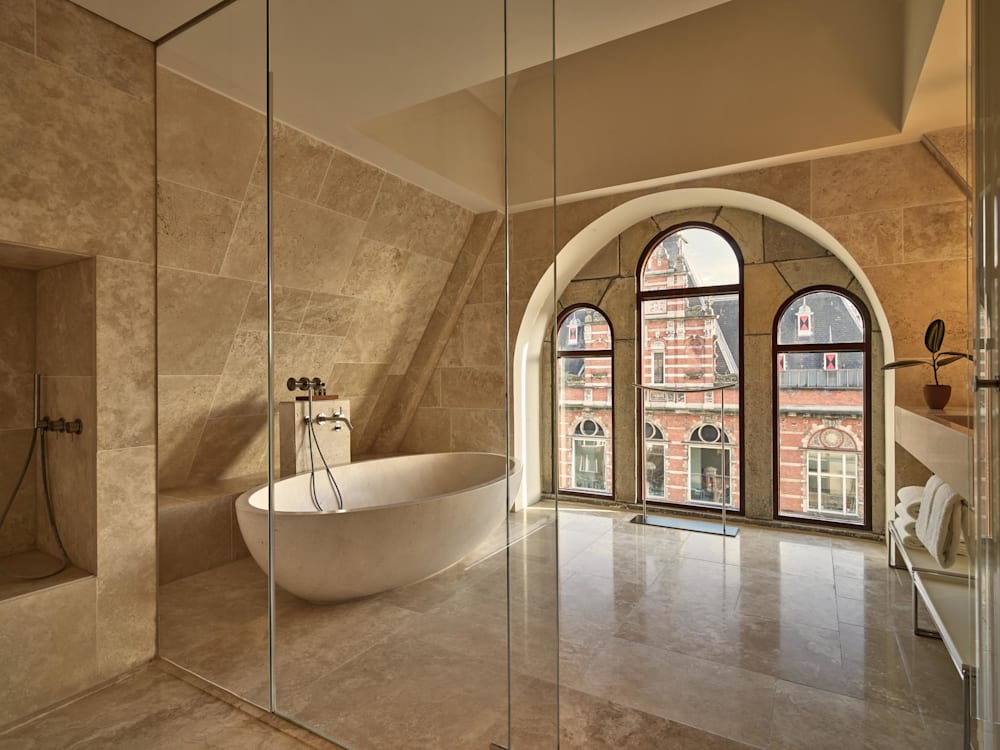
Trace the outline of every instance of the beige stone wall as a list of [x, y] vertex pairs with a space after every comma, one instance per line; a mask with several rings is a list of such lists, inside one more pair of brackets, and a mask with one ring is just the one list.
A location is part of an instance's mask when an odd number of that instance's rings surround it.
[[[32, 433], [32, 381], [35, 370], [35, 304], [36, 274], [29, 270], [0, 267], [0, 511], [5, 507], [24, 461]], [[0, 532], [0, 556], [31, 549], [36, 543], [35, 506], [35, 473], [30, 470]]]
[[[644, 194], [688, 187], [718, 187], [748, 192], [781, 202], [821, 225], [841, 242], [869, 278], [888, 319], [896, 358], [921, 356], [924, 327], [937, 316], [948, 323], [948, 347], [966, 347], [966, 259], [967, 255], [966, 204], [962, 190], [922, 144], [911, 144], [707, 178], [644, 191], [624, 193], [560, 205], [557, 210], [554, 245], [559, 248], [592, 221], [618, 205]], [[474, 419], [478, 441], [494, 448], [503, 445], [503, 419], [492, 389], [480, 399], [473, 392], [445, 397], [443, 387], [446, 369], [474, 368], [473, 373], [494, 374], [503, 367], [503, 232], [481, 274], [480, 288], [468, 302], [403, 443], [406, 451], [433, 450], [452, 443], [443, 437], [441, 425], [456, 420], [461, 427]], [[552, 210], [540, 209], [510, 216], [511, 299], [512, 343], [527, 299], [552, 260]], [[748, 318], [759, 299], [762, 305], [783, 294], [800, 274], [796, 260], [788, 260], [781, 279], [772, 264], [749, 270], [746, 280]], [[626, 284], [641, 249], [655, 229], [653, 223], [637, 226], [622, 235], [622, 247], [632, 248], [620, 258], [621, 284]], [[910, 369], [896, 374], [896, 400], [899, 404], [920, 405], [922, 384], [928, 381], [929, 371]], [[954, 386], [953, 404], [965, 403], [966, 375], [960, 365], [944, 370], [944, 380]], [[579, 278], [603, 276], [610, 261], [603, 253], [586, 268]], [[747, 372], [760, 371], [766, 359], [747, 351]], [[765, 225], [761, 242], [780, 234], [781, 226]], [[732, 232], [751, 258], [755, 247], [736, 231]], [[748, 335], [768, 334], [770, 328], [747, 327]]]
[[[868, 304], [865, 293], [848, 268], [830, 252], [793, 229], [755, 213], [737, 209], [710, 206], [656, 215], [631, 226], [600, 251], [564, 292], [559, 302], [560, 309], [579, 303], [593, 304], [606, 312], [615, 334], [614, 453], [614, 500], [627, 503], [636, 503], [636, 393], [634, 389], [636, 360], [636, 267], [651, 237], [672, 226], [693, 220], [715, 225], [736, 239], [744, 258], [744, 333], [742, 342], [744, 435], [743, 454], [746, 481], [743, 491], [743, 508], [748, 517], [767, 520], [773, 518], [773, 430], [772, 365], [773, 325], [780, 306], [802, 289], [821, 284], [845, 288]], [[872, 527], [877, 530], [884, 527], [885, 456], [884, 397], [880, 376], [872, 382], [872, 474], [869, 484], [872, 495]], [[872, 322], [872, 369], [876, 374], [883, 361], [881, 332], [869, 305]], [[541, 428], [543, 435], [551, 436], [551, 411], [547, 397], [542, 411]], [[547, 360], [543, 360], [541, 379], [548, 389], [550, 374]], [[550, 471], [546, 471], [543, 491], [552, 492], [553, 486]], [[549, 470], [551, 453], [546, 453], [541, 464]], [[551, 437], [543, 445], [551, 452]]]
[[[266, 470], [266, 317], [264, 277], [266, 253], [265, 121], [262, 115], [161, 67], [158, 71], [158, 112], [159, 478], [162, 489], [255, 474]], [[357, 457], [370, 453], [388, 404], [392, 404], [473, 223], [473, 213], [280, 123], [276, 123], [273, 158], [273, 238], [275, 399], [288, 399], [287, 377], [318, 376], [327, 380], [329, 392], [350, 399], [353, 419], [352, 452]]]
[[[155, 221], [153, 67], [153, 45], [63, 0], [9, 0], [0, 7], [0, 243], [58, 250], [89, 259], [93, 281], [92, 371], [96, 404], [90, 424], [94, 483], [94, 562], [97, 575], [0, 604], [0, 660], [8, 674], [17, 676], [0, 684], [0, 726], [151, 658], [155, 651], [155, 556], [154, 243]], [[30, 387], [18, 390], [18, 398], [30, 397]]]

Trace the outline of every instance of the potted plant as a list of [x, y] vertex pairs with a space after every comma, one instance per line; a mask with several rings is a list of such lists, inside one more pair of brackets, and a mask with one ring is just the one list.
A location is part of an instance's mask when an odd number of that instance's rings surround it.
[[934, 377], [934, 383], [923, 385], [923, 397], [929, 409], [936, 410], [942, 410], [948, 403], [951, 393], [951, 386], [940, 384], [938, 374], [940, 368], [961, 360], [972, 360], [971, 355], [962, 352], [946, 351], [941, 351], [945, 334], [945, 323], [940, 319], [935, 319], [929, 324], [925, 333], [924, 343], [925, 347], [931, 355], [931, 359], [910, 359], [898, 360], [884, 365], [881, 370], [890, 370], [922, 365], [932, 366]]

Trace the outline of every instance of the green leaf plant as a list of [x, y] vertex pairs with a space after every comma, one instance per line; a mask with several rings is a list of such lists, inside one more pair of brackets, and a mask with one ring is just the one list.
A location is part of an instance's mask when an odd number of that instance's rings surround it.
[[925, 347], [931, 355], [931, 359], [904, 359], [885, 364], [881, 369], [885, 371], [923, 365], [932, 367], [934, 376], [934, 384], [940, 386], [938, 372], [940, 368], [961, 360], [973, 360], [972, 356], [966, 353], [951, 351], [941, 351], [945, 334], [945, 325], [942, 319], [935, 319], [929, 324], [925, 333], [924, 342]]

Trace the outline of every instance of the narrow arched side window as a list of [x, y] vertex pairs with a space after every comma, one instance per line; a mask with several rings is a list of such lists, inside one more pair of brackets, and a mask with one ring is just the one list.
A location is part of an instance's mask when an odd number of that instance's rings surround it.
[[598, 308], [586, 304], [565, 309], [559, 319], [557, 350], [558, 407], [558, 487], [564, 492], [609, 496], [613, 494], [613, 331], [607, 316]]
[[[710, 387], [740, 383], [740, 354], [743, 331], [742, 315], [743, 257], [734, 239], [714, 225], [691, 222], [669, 228], [652, 238], [638, 262], [637, 382], [676, 390], [642, 390], [640, 419], [642, 448], [639, 458], [643, 497], [649, 502], [678, 505], [742, 510], [739, 491], [742, 484], [741, 433], [742, 387], [728, 389], [724, 399]], [[691, 436], [710, 434], [717, 429], [718, 444]], [[719, 427], [725, 422], [725, 441]]]
[[871, 456], [870, 319], [864, 303], [842, 288], [821, 286], [803, 290], [788, 300], [779, 310], [774, 323], [774, 517], [871, 528]]

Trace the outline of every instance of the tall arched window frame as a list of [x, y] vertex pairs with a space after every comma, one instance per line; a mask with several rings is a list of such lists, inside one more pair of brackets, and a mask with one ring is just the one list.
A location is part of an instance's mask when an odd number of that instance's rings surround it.
[[[743, 485], [742, 435], [742, 411], [743, 259], [739, 246], [731, 236], [714, 225], [701, 222], [688, 222], [671, 227], [651, 238], [637, 264], [637, 382], [646, 385], [677, 387], [681, 392], [642, 391], [639, 400], [642, 450], [638, 457], [641, 492], [648, 502], [691, 507], [721, 508], [724, 502], [728, 510], [743, 512], [740, 489]], [[726, 447], [691, 446], [692, 431], [705, 424], [721, 424], [723, 399], [725, 403]], [[705, 391], [706, 386], [739, 384], [727, 390], [724, 399], [715, 391]], [[725, 484], [705, 480], [725, 476]]]
[[774, 440], [774, 517], [871, 529], [871, 320], [865, 304], [858, 298], [840, 287], [817, 286], [802, 290], [785, 302], [776, 315], [774, 326], [773, 428]]
[[558, 399], [558, 488], [562, 492], [607, 496], [613, 495], [613, 395], [614, 391], [613, 350], [614, 335], [610, 321], [603, 311], [591, 305], [575, 305], [563, 311], [559, 318], [556, 355]]

